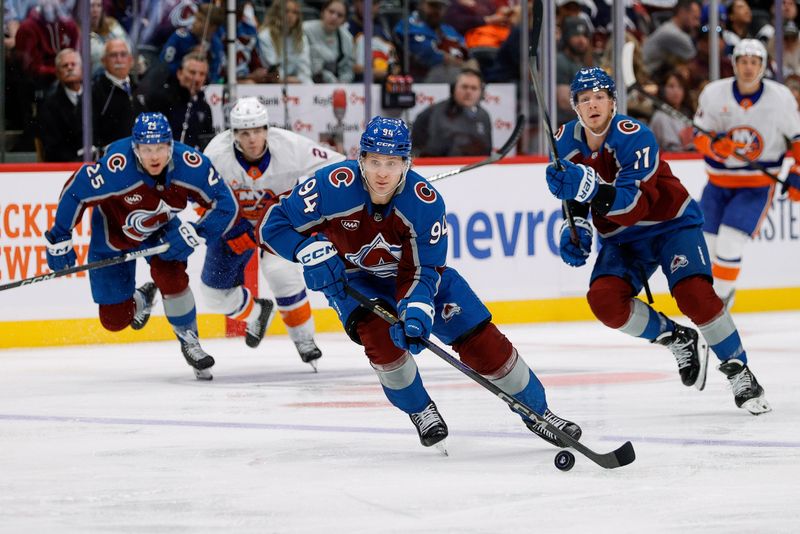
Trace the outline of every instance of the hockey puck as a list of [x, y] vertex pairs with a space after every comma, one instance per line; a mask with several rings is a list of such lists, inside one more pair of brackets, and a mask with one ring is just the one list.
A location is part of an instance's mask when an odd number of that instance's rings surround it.
[[555, 457], [554, 463], [557, 468], [562, 471], [569, 471], [573, 467], [575, 463], [575, 459], [574, 455], [570, 452], [565, 450], [561, 450]]

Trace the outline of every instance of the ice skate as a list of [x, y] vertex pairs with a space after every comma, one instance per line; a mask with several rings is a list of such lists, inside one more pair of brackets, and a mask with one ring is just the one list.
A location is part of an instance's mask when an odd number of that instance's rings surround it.
[[[583, 432], [577, 424], [557, 416], [547, 408], [542, 416], [548, 423], [572, 436], [575, 440], [579, 440]], [[525, 418], [523, 420], [528, 429], [546, 441], [558, 447], [564, 448], [569, 446], [547, 429], [545, 425], [539, 422]]]
[[426, 447], [434, 445], [446, 456], [447, 453], [444, 442], [448, 435], [448, 428], [437, 409], [435, 403], [431, 402], [421, 411], [416, 413], [409, 414], [410, 419], [415, 426], [418, 432], [421, 444]]
[[143, 304], [142, 308], [135, 313], [131, 323], [131, 328], [135, 330], [139, 330], [143, 328], [148, 321], [157, 296], [157, 286], [152, 282], [148, 282], [135, 290], [141, 294]]
[[275, 314], [276, 310], [274, 302], [269, 299], [262, 299], [256, 298], [255, 301], [260, 307], [260, 311], [255, 319], [247, 323], [245, 334], [245, 341], [248, 347], [254, 348], [258, 346], [262, 340]]
[[757, 381], [751, 370], [738, 359], [730, 359], [720, 365], [718, 369], [725, 374], [729, 382], [734, 395], [734, 399], [737, 407], [744, 409], [754, 415], [758, 415], [772, 411], [771, 407], [764, 397], [764, 390]]
[[318, 372], [317, 365], [317, 360], [322, 357], [322, 352], [316, 345], [313, 338], [300, 340], [295, 342], [296, 347], [302, 361], [311, 365], [315, 372]]
[[701, 391], [705, 388], [709, 347], [698, 334], [696, 330], [675, 323], [674, 331], [661, 333], [653, 342], [668, 347], [676, 358], [682, 383], [686, 386], [692, 386]]
[[206, 353], [201, 347], [196, 332], [189, 331], [178, 335], [184, 357], [189, 365], [193, 368], [196, 378], [200, 380], [212, 380], [213, 376], [209, 370], [215, 363], [213, 357]]

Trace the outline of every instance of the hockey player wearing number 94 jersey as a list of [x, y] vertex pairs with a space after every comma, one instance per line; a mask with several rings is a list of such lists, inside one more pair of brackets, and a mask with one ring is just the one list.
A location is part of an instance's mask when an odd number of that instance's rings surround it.
[[584, 265], [591, 249], [593, 232], [587, 218], [590, 210], [602, 244], [592, 273], [587, 299], [594, 314], [604, 324], [628, 334], [668, 347], [675, 356], [683, 384], [702, 390], [705, 386], [707, 351], [695, 330], [675, 323], [635, 297], [659, 267], [667, 278], [670, 290], [681, 311], [695, 323], [721, 362], [719, 369], [730, 381], [736, 405], [754, 414], [766, 413], [770, 408], [764, 397], [764, 391], [749, 368], [747, 356], [732, 318], [712, 287], [711, 264], [702, 231], [703, 218], [698, 206], [659, 155], [659, 148], [651, 131], [637, 120], [616, 113], [616, 92], [614, 80], [598, 67], [579, 70], [571, 85], [571, 100], [579, 118], [562, 126], [556, 135], [558, 153], [562, 156], [563, 170], [551, 163], [546, 170], [548, 187], [557, 198], [567, 201], [575, 223], [578, 239], [574, 240], [565, 221], [561, 228], [560, 253], [565, 263], [574, 267]]
[[[98, 304], [101, 324], [109, 331], [118, 331], [130, 326], [134, 329], [142, 329], [149, 318], [157, 290], [161, 292], [166, 316], [180, 343], [184, 357], [199, 379], [210, 379], [214, 358], [203, 351], [199, 344], [195, 304], [186, 270], [188, 257], [203, 239], [213, 243], [232, 226], [236, 212], [236, 204], [231, 190], [205, 157], [182, 143], [173, 142], [171, 128], [161, 113], [142, 113], [135, 120], [132, 135], [111, 144], [105, 156], [96, 164], [85, 165], [68, 180], [60, 196], [53, 227], [46, 232], [48, 266], [55, 271], [75, 265], [76, 254], [72, 246], [72, 230], [87, 208], [93, 207], [88, 261], [93, 262], [168, 243], [170, 248], [161, 254], [147, 258], [153, 280], [135, 289], [135, 260], [88, 271], [93, 300]], [[181, 222], [177, 215], [186, 208], [191, 201], [207, 209], [204, 215], [197, 223]]]
[[[580, 427], [556, 416], [548, 408], [543, 386], [507, 338], [492, 324], [490, 312], [456, 270], [446, 266], [447, 238], [444, 201], [436, 190], [420, 175], [410, 169], [411, 142], [406, 124], [398, 119], [374, 117], [360, 139], [361, 157], [323, 168], [268, 208], [258, 232], [263, 248], [302, 264], [308, 288], [323, 291], [353, 342], [362, 345], [390, 403], [409, 415], [424, 446], [434, 445], [447, 437], [447, 427], [425, 388], [412, 355], [422, 351], [420, 340], [433, 334], [456, 350], [463, 362], [578, 440]], [[345, 293], [345, 284], [397, 313], [401, 321], [391, 326]], [[532, 431], [555, 445], [564, 445], [539, 424], [522, 419]]]
[[[230, 112], [230, 129], [218, 134], [205, 149], [205, 154], [232, 189], [239, 205], [239, 217], [233, 228], [218, 241], [208, 245], [201, 281], [201, 291], [209, 306], [233, 319], [246, 322], [246, 344], [251, 347], [259, 346], [274, 312], [274, 303], [268, 299], [255, 297], [244, 285], [244, 271], [256, 248], [254, 227], [261, 219], [269, 200], [295, 186], [300, 178], [306, 177], [325, 165], [344, 160], [344, 156], [290, 131], [269, 126], [267, 107], [255, 97], [245, 97], [238, 100]], [[258, 260], [262, 272], [277, 302], [277, 307], [302, 360], [314, 366], [322, 354], [314, 341], [314, 323], [300, 265], [262, 250]]]

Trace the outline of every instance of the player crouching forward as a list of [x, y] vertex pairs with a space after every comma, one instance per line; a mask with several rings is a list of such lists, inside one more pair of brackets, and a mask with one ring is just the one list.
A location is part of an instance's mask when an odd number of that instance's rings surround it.
[[[351, 339], [362, 346], [390, 402], [411, 417], [424, 447], [433, 445], [448, 437], [448, 428], [425, 388], [412, 355], [423, 349], [419, 338], [427, 339], [432, 333], [455, 349], [461, 360], [510, 395], [522, 401], [553, 424], [578, 439], [581, 433], [578, 425], [556, 416], [548, 408], [543, 386], [506, 337], [492, 324], [490, 313], [455, 269], [446, 267], [447, 239], [444, 202], [436, 190], [420, 175], [409, 169], [411, 144], [406, 124], [402, 120], [376, 117], [371, 120], [361, 138], [359, 159], [325, 167], [268, 209], [258, 231], [263, 247], [302, 264], [308, 288], [323, 291]], [[398, 313], [402, 321], [391, 327], [345, 294], [345, 284]], [[525, 424], [535, 433], [559, 447], [564, 445], [539, 425], [525, 419]]]
[[733, 320], [712, 287], [711, 263], [701, 227], [703, 220], [699, 207], [659, 155], [659, 148], [651, 131], [635, 119], [616, 114], [616, 93], [614, 80], [598, 67], [578, 71], [571, 85], [571, 100], [579, 118], [564, 125], [556, 135], [558, 153], [567, 155], [561, 170], [553, 163], [546, 169], [548, 186], [557, 198], [568, 201], [580, 242], [572, 243], [567, 224], [562, 225], [560, 241], [561, 257], [567, 264], [577, 267], [585, 264], [592, 244], [592, 226], [586, 219], [591, 209], [593, 223], [600, 234], [602, 246], [593, 270], [587, 299], [593, 312], [605, 325], [668, 347], [676, 358], [683, 384], [702, 390], [705, 384], [707, 352], [701, 348], [697, 331], [677, 324], [635, 297], [659, 266], [663, 270], [679, 309], [696, 324], [721, 362], [719, 370], [725, 374], [732, 388], [736, 405], [754, 414], [770, 411], [762, 389], [749, 367], [746, 353]]
[[[231, 129], [218, 134], [206, 148], [205, 154], [232, 189], [239, 205], [240, 218], [234, 226], [220, 241], [209, 243], [201, 280], [201, 290], [209, 306], [233, 319], [246, 321], [246, 344], [251, 347], [258, 346], [274, 313], [274, 303], [268, 299], [255, 298], [244, 285], [244, 271], [256, 248], [253, 228], [262, 217], [269, 200], [297, 185], [298, 178], [311, 175], [318, 169], [331, 163], [344, 160], [344, 156], [290, 131], [269, 126], [268, 110], [255, 96], [238, 99], [230, 114]], [[261, 271], [277, 301], [277, 307], [302, 360], [316, 368], [316, 361], [323, 355], [313, 340], [314, 323], [300, 266], [263, 250], [258, 258]]]
[[[60, 196], [53, 227], [46, 233], [48, 266], [55, 271], [70, 267], [77, 262], [71, 239], [73, 228], [87, 208], [93, 207], [88, 261], [93, 262], [156, 246], [160, 242], [170, 243], [167, 252], [147, 258], [153, 281], [135, 289], [135, 261], [88, 271], [93, 299], [98, 304], [101, 324], [109, 331], [119, 331], [129, 326], [140, 330], [148, 320], [156, 295], [156, 287], [161, 291], [165, 313], [180, 343], [183, 355], [199, 379], [210, 379], [214, 359], [201, 348], [198, 338], [195, 303], [186, 270], [188, 257], [203, 239], [214, 242], [233, 224], [237, 208], [231, 191], [206, 158], [182, 143], [173, 142], [171, 130], [166, 118], [160, 113], [143, 113], [138, 116], [133, 127], [133, 135], [111, 144], [105, 156], [95, 165], [85, 165], [68, 180]], [[208, 210], [198, 223], [183, 222], [175, 215], [186, 207], [191, 200]]]

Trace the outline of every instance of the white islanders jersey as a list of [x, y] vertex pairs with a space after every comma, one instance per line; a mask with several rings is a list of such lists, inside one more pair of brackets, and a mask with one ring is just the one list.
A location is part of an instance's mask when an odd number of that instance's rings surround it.
[[[748, 159], [756, 161], [774, 173], [779, 173], [787, 148], [800, 139], [800, 115], [797, 102], [788, 88], [772, 80], [764, 79], [761, 94], [741, 96], [734, 88], [735, 77], [710, 82], [701, 92], [694, 122], [700, 128], [718, 133], [729, 132], [732, 139], [744, 145], [742, 151]], [[723, 164], [706, 156], [706, 166], [710, 182], [721, 187], [756, 187], [773, 185], [773, 181], [758, 171], [753, 171], [743, 162], [732, 155]]]
[[262, 171], [257, 163], [246, 168], [237, 157], [233, 145], [234, 140], [232, 130], [227, 130], [215, 136], [203, 152], [210, 160], [217, 171], [230, 186], [240, 207], [240, 214], [255, 224], [261, 219], [265, 203], [270, 199], [293, 188], [303, 178], [313, 175], [319, 168], [345, 160], [345, 156], [325, 146], [319, 145], [306, 137], [287, 130], [275, 127], [269, 127], [267, 133], [267, 141], [269, 149], [269, 163]]

